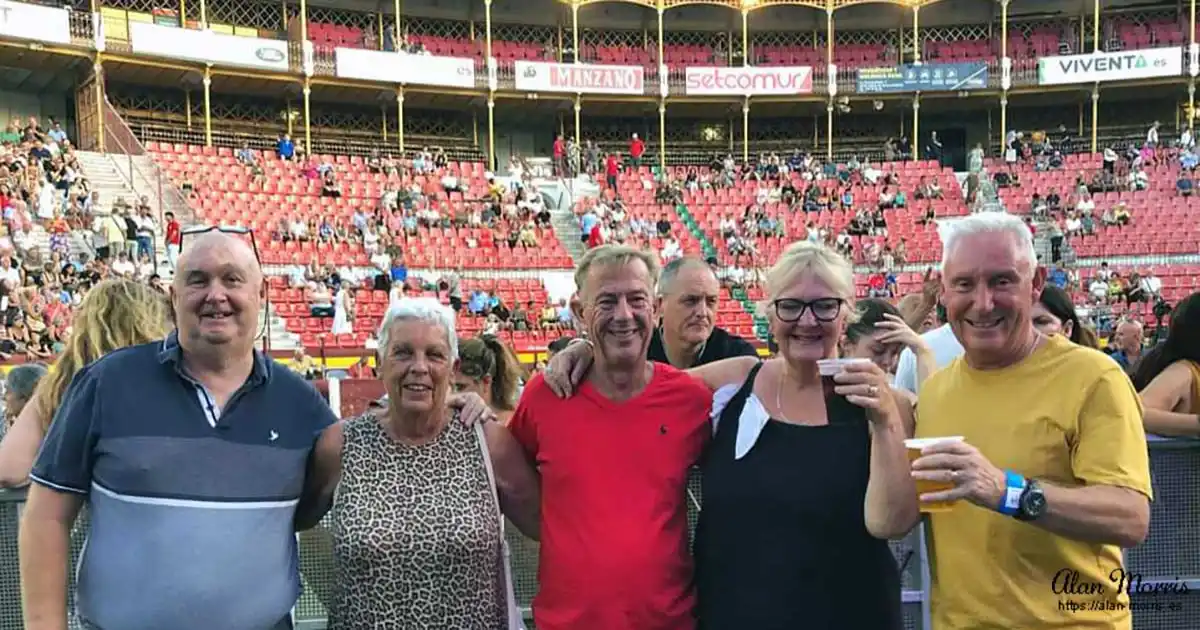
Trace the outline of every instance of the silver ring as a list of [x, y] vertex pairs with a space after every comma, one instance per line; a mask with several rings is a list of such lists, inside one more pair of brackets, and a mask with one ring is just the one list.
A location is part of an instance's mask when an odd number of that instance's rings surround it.
[[870, 385], [868, 389], [868, 395], [872, 397], [874, 397], [878, 394], [878, 390], [877, 386], [873, 385]]

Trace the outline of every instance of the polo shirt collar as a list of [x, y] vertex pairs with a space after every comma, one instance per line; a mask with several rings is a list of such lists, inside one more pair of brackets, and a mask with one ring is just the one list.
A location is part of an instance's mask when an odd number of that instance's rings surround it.
[[[169, 364], [182, 373], [182, 348], [179, 343], [177, 330], [173, 330], [161, 343], [158, 354], [159, 362], [164, 365]], [[251, 374], [247, 381], [247, 386], [254, 386], [265, 384], [270, 378], [272, 374], [272, 361], [263, 353], [255, 348], [254, 352], [254, 361]]]

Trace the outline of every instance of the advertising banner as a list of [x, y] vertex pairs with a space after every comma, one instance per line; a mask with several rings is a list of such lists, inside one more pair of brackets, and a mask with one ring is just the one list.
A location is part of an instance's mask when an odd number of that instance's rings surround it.
[[406, 84], [414, 84], [447, 87], [476, 88], [475, 65], [474, 59], [421, 55], [410, 55], [403, 53], [344, 48], [336, 48], [335, 55], [337, 76], [343, 78]]
[[1177, 47], [1103, 53], [1039, 58], [1039, 85], [1055, 85], [1102, 82], [1122, 80], [1178, 76], [1183, 75], [1183, 49]]
[[636, 66], [618, 66], [515, 61], [515, 89], [526, 91], [559, 92], [591, 94], [616, 94], [639, 95], [644, 94], [644, 68]]
[[812, 92], [813, 73], [811, 67], [801, 66], [790, 67], [686, 67], [685, 95], [785, 95], [808, 94]]
[[33, 40], [49, 43], [66, 44], [71, 43], [69, 24], [69, 15], [67, 9], [0, 0], [0, 35], [10, 37]]
[[958, 91], [982, 89], [987, 87], [989, 76], [987, 63], [981, 62], [966, 62], [962, 63], [943, 64], [931, 63], [918, 65], [907, 64], [896, 67], [880, 68], [862, 68], [857, 71], [857, 92], [862, 93], [879, 93], [929, 91]]
[[221, 65], [246, 67], [258, 69], [285, 72], [290, 69], [289, 61], [288, 42], [284, 41], [222, 34], [213, 32], [162, 26], [148, 23], [132, 22], [129, 24], [131, 46], [135, 53]]

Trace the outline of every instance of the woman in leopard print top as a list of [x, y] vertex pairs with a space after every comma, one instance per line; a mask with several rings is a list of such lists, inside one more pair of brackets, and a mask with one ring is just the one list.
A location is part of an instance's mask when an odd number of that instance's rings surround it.
[[299, 521], [312, 523], [331, 512], [336, 583], [329, 619], [331, 630], [451, 628], [458, 630], [511, 630], [498, 499], [504, 514], [526, 535], [537, 539], [540, 500], [536, 475], [516, 440], [497, 422], [477, 427], [458, 422], [446, 402], [458, 353], [452, 312], [431, 298], [403, 299], [387, 312], [380, 336], [380, 377], [389, 393], [388, 405], [329, 428], [319, 440]]

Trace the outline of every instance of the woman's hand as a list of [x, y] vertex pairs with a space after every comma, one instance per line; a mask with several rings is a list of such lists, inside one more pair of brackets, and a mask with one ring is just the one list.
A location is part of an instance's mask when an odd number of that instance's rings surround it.
[[900, 317], [890, 314], [884, 314], [884, 320], [876, 323], [874, 327], [881, 332], [876, 338], [878, 342], [886, 344], [900, 344], [910, 349], [916, 354], [928, 348], [926, 342]]
[[902, 420], [897, 404], [893, 396], [888, 375], [874, 363], [865, 362], [845, 364], [842, 371], [834, 376], [835, 386], [834, 390], [838, 395], [845, 396], [848, 401], [867, 410], [867, 415], [872, 424], [886, 426], [894, 423], [899, 425]]
[[583, 381], [593, 361], [594, 350], [591, 342], [578, 338], [552, 358], [543, 373], [544, 380], [554, 394], [563, 399], [571, 396], [576, 386]]
[[447, 407], [459, 411], [459, 421], [468, 426], [496, 421], [497, 417], [483, 398], [474, 392], [450, 394], [447, 399]]

